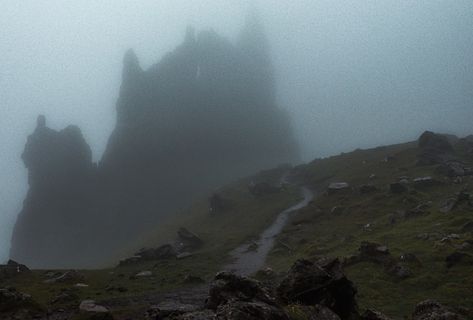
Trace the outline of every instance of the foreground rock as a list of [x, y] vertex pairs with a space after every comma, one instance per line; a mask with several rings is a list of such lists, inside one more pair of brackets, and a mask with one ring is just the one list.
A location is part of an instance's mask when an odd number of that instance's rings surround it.
[[17, 291], [11, 288], [8, 289], [4, 288], [0, 288], [0, 312], [5, 312], [14, 311], [23, 308], [36, 307], [36, 303], [32, 300], [31, 296]]
[[144, 248], [134, 254], [134, 256], [128, 258], [120, 261], [119, 264], [121, 266], [131, 265], [136, 264], [147, 261], [160, 260], [172, 259], [177, 257], [177, 252], [173, 246], [169, 244], [165, 244], [157, 248]]
[[352, 282], [346, 278], [341, 269], [341, 262], [337, 259], [330, 259], [316, 263], [306, 260], [299, 260], [293, 265], [285, 279], [281, 283], [277, 289], [278, 297], [285, 303], [296, 303], [306, 305], [313, 305], [320, 304], [330, 309], [334, 312], [342, 319], [350, 319], [357, 314], [357, 305], [355, 298], [357, 291]]
[[198, 236], [187, 229], [182, 227], [178, 230], [177, 235], [178, 236], [176, 248], [179, 253], [193, 251], [199, 249], [203, 244], [203, 240]]
[[83, 282], [85, 278], [84, 275], [79, 272], [75, 270], [70, 270], [56, 277], [46, 280], [45, 283], [66, 283], [70, 284], [75, 283], [79, 283]]
[[258, 281], [227, 272], [221, 272], [216, 275], [214, 282], [213, 282], [209, 291], [209, 296], [206, 305], [209, 309], [217, 309], [218, 307], [231, 301], [257, 301], [272, 305], [276, 305], [276, 299], [271, 295], [270, 291], [262, 286]]
[[4, 265], [0, 265], [0, 280], [3, 279], [8, 279], [18, 275], [30, 272], [29, 268], [22, 264], [17, 263], [16, 261], [10, 260]]
[[337, 194], [346, 192], [350, 191], [350, 185], [346, 182], [334, 182], [329, 184], [327, 191], [329, 195]]

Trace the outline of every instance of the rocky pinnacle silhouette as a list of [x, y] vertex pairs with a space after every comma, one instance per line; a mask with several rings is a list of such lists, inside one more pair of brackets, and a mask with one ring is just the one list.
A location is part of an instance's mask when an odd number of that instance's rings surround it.
[[164, 217], [190, 204], [192, 200], [232, 180], [278, 164], [298, 161], [298, 151], [288, 116], [276, 103], [274, 79], [267, 40], [259, 20], [251, 16], [237, 43], [233, 44], [212, 31], [196, 32], [188, 27], [183, 43], [147, 70], [143, 70], [135, 53], [130, 49], [125, 55], [115, 128], [102, 158], [97, 164], [92, 163], [90, 150], [77, 127], [72, 125], [58, 132], [48, 128], [44, 117], [40, 116], [36, 130], [29, 137], [22, 157], [29, 174], [29, 191], [16, 224], [12, 240], [11, 258], [34, 267], [86, 267], [102, 263], [115, 254], [127, 243], [148, 231]]

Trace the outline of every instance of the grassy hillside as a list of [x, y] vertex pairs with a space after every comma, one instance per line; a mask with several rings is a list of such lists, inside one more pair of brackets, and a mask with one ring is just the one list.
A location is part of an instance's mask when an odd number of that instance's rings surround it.
[[[108, 268], [99, 270], [84, 270], [78, 271], [85, 277], [61, 283], [44, 283], [50, 277], [47, 270], [41, 270], [2, 281], [1, 287], [14, 287], [19, 291], [29, 294], [45, 309], [72, 308], [76, 309], [81, 300], [92, 299], [99, 301], [121, 298], [125, 299], [169, 291], [178, 288], [195, 285], [186, 281], [187, 276], [199, 277], [208, 282], [230, 259], [229, 252], [239, 245], [256, 238], [271, 223], [280, 212], [298, 201], [301, 197], [297, 187], [288, 187], [276, 193], [254, 196], [248, 190], [248, 183], [253, 182], [265, 182], [275, 185], [279, 184], [281, 178], [288, 168], [283, 167], [272, 170], [264, 171], [236, 182], [216, 192], [224, 199], [225, 208], [219, 212], [211, 213], [209, 209], [209, 202], [207, 198], [200, 200], [187, 210], [176, 214], [156, 227], [152, 233], [143, 236], [124, 250], [122, 255], [116, 259], [115, 266], [121, 258], [128, 257], [142, 247], [155, 247], [175, 241], [177, 229], [184, 227], [196, 234], [203, 240], [203, 246], [191, 256], [184, 259], [172, 259], [147, 262], [129, 266]], [[51, 303], [64, 292], [74, 294], [73, 300], [63, 302]], [[152, 277], [137, 278], [134, 276], [141, 271], [152, 271]], [[143, 300], [134, 304], [133, 308], [146, 310], [147, 301]], [[89, 286], [80, 288], [73, 287], [77, 282], [84, 283]], [[126, 305], [124, 313], [134, 312]], [[120, 313], [120, 307], [116, 308], [115, 313]], [[60, 269], [53, 272], [60, 274]]]
[[[270, 254], [267, 265], [279, 272], [285, 272], [298, 258], [315, 259], [321, 256], [339, 257], [345, 261], [345, 272], [358, 288], [358, 301], [362, 309], [373, 308], [397, 319], [410, 315], [415, 305], [424, 299], [435, 299], [447, 305], [472, 307], [473, 303], [473, 214], [472, 199], [460, 202], [448, 212], [441, 210], [448, 199], [458, 199], [459, 194], [467, 195], [473, 192], [473, 176], [458, 178], [448, 176], [436, 165], [418, 166], [420, 150], [416, 142], [365, 150], [359, 150], [312, 162], [292, 169], [290, 173], [292, 180], [314, 190], [318, 196], [309, 205], [292, 215]], [[36, 271], [3, 281], [2, 287], [11, 286], [30, 295], [45, 309], [57, 309], [73, 310], [73, 316], [78, 318], [77, 307], [81, 300], [92, 299], [112, 307], [115, 319], [124, 319], [142, 313], [158, 294], [197, 285], [188, 278], [199, 278], [206, 282], [212, 279], [215, 273], [229, 262], [229, 252], [240, 245], [255, 240], [280, 212], [300, 200], [300, 192], [296, 186], [284, 188], [279, 192], [256, 196], [247, 189], [250, 183], [266, 182], [272, 185], [278, 184], [288, 169], [280, 167], [236, 182], [217, 191], [223, 202], [223, 207], [215, 212], [210, 211], [209, 198], [202, 199], [187, 210], [177, 213], [128, 246], [116, 260], [130, 256], [142, 247], [155, 247], [175, 241], [177, 230], [183, 226], [203, 239], [203, 246], [191, 256], [184, 259], [165, 259], [106, 269], [80, 271], [84, 278], [62, 283], [44, 283], [51, 277], [47, 271]], [[362, 242], [366, 241], [387, 246], [392, 260], [410, 272], [401, 278], [381, 263], [354, 259]], [[455, 139], [454, 158], [468, 167], [473, 167], [473, 157], [469, 146]], [[337, 192], [327, 192], [327, 187], [334, 182], [346, 182], [349, 187]], [[393, 193], [389, 185], [401, 181], [406, 188], [405, 192]], [[455, 252], [462, 257], [447, 267], [446, 258]], [[151, 271], [153, 275], [146, 277], [135, 277], [140, 271]], [[72, 295], [71, 299], [55, 301], [64, 294]], [[426, 183], [415, 180], [426, 176], [433, 178]], [[76, 282], [86, 283], [86, 287], [73, 287]]]
[[[345, 257], [356, 254], [362, 241], [370, 241], [386, 245], [395, 259], [406, 253], [415, 255], [419, 261], [404, 263], [412, 272], [411, 277], [401, 280], [387, 273], [382, 265], [371, 262], [363, 262], [345, 267], [347, 275], [358, 286], [360, 306], [374, 308], [393, 316], [409, 315], [417, 302], [427, 299], [436, 299], [447, 304], [473, 306], [473, 277], [471, 261], [464, 261], [450, 268], [446, 267], [445, 257], [456, 251], [473, 254], [473, 234], [463, 229], [466, 224], [473, 222], [473, 206], [466, 204], [459, 205], [450, 212], [444, 213], [439, 210], [444, 201], [462, 191], [473, 192], [473, 180], [471, 176], [455, 180], [437, 172], [437, 166], [416, 166], [418, 151], [416, 143], [405, 144], [366, 150], [360, 150], [313, 162], [297, 168], [295, 174], [301, 182], [318, 191], [318, 198], [295, 215], [280, 236], [280, 240], [287, 246], [277, 246], [271, 252], [268, 265], [279, 271], [285, 270], [297, 259], [302, 257], [331, 256]], [[339, 194], [327, 194], [326, 189], [330, 182], [348, 182], [352, 188]], [[409, 192], [398, 194], [390, 192], [389, 185], [405, 178]], [[438, 183], [430, 187], [415, 186], [414, 178], [432, 176]], [[473, 159], [460, 146], [456, 155], [467, 165], [473, 166]], [[358, 187], [368, 184], [374, 186], [377, 190], [363, 195]], [[416, 207], [423, 210], [415, 211]]]

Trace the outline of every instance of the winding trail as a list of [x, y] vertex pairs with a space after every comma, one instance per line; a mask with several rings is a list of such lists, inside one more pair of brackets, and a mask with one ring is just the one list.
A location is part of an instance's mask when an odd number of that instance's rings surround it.
[[312, 191], [305, 187], [301, 187], [301, 191], [303, 196], [303, 200], [280, 213], [277, 218], [261, 235], [259, 239], [255, 243], [257, 248], [254, 250], [248, 250], [248, 244], [244, 244], [232, 251], [231, 256], [235, 259], [224, 268], [224, 270], [230, 271], [240, 275], [246, 276], [254, 273], [261, 269], [264, 265], [267, 257], [274, 244], [276, 237], [282, 230], [286, 224], [291, 214], [307, 205], [315, 197]]
[[[222, 269], [233, 272], [239, 275], [247, 276], [252, 274], [264, 267], [267, 257], [274, 244], [276, 237], [282, 230], [287, 223], [292, 213], [308, 205], [310, 201], [314, 198], [314, 194], [306, 187], [301, 187], [301, 192], [304, 198], [300, 202], [279, 213], [275, 221], [261, 234], [259, 240], [255, 242], [257, 246], [256, 250], [248, 251], [248, 244], [244, 244], [235, 249], [230, 253], [234, 260]], [[135, 305], [155, 305], [161, 302], [170, 302], [180, 304], [194, 305], [200, 308], [204, 308], [204, 302], [208, 295], [209, 285], [205, 284], [194, 287], [182, 288], [165, 293], [159, 292], [127, 297], [118, 297], [102, 301], [102, 304], [112, 309], [119, 309], [125, 306]], [[50, 318], [56, 320], [64, 320], [63, 315], [58, 313], [59, 318]], [[117, 317], [117, 320], [124, 320], [130, 318], [125, 316], [123, 317]]]

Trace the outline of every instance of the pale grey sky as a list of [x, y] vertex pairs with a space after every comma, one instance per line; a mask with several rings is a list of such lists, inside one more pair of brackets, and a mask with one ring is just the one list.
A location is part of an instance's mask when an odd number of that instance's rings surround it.
[[[259, 0], [257, 4], [272, 45], [273, 59], [278, 79], [280, 105], [289, 110], [306, 160], [353, 149], [414, 139], [425, 129], [466, 135], [473, 132], [473, 3], [469, 0], [382, 0]], [[7, 257], [11, 229], [27, 189], [25, 172], [20, 157], [27, 135], [33, 130], [37, 114], [45, 114], [51, 127], [59, 129], [69, 124], [79, 125], [98, 160], [114, 125], [114, 104], [119, 90], [122, 58], [126, 48], [134, 48], [143, 67], [148, 67], [182, 40], [186, 26], [192, 24], [198, 29], [211, 28], [232, 39], [237, 35], [249, 6], [256, 1], [218, 0], [21, 0], [0, 0], [0, 261]]]

